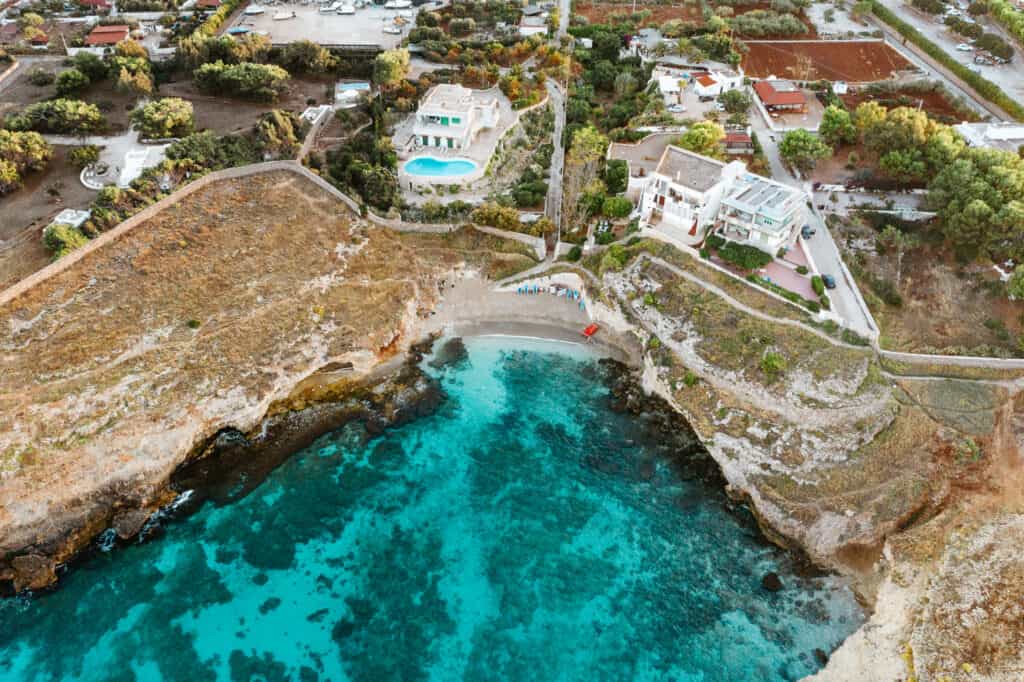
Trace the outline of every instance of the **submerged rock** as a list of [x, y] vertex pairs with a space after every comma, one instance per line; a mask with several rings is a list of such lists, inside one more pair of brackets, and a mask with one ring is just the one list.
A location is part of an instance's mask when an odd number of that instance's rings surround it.
[[114, 517], [112, 526], [120, 540], [127, 540], [137, 535], [142, 529], [144, 525], [151, 515], [148, 510], [140, 509], [132, 509], [119, 512]]
[[777, 573], [773, 572], [769, 572], [763, 576], [761, 582], [762, 588], [770, 592], [777, 592], [783, 590], [783, 584]]
[[447, 340], [435, 353], [435, 357], [428, 363], [432, 368], [439, 369], [445, 369], [449, 367], [457, 367], [468, 359], [468, 352], [462, 339], [457, 337]]

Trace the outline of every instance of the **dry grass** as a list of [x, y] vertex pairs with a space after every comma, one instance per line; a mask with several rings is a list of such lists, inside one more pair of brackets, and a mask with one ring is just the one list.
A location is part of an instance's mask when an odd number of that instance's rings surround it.
[[73, 502], [121, 479], [172, 468], [196, 442], [221, 426], [258, 419], [266, 404], [330, 358], [353, 355], [364, 362], [394, 353], [410, 323], [437, 299], [437, 280], [462, 265], [471, 251], [473, 262], [488, 269], [528, 260], [503, 240], [466, 234], [408, 238], [363, 224], [328, 194], [300, 176], [275, 171], [204, 188], [0, 309], [0, 454], [0, 527], [6, 530], [22, 516], [44, 516], [47, 506], [30, 492], [47, 489], [50, 504]]

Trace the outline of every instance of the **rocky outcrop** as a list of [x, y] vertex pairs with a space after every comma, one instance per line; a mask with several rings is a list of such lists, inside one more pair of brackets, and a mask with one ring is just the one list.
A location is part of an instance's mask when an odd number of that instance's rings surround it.
[[[875, 608], [869, 621], [836, 652], [815, 680], [914, 679], [918, 680], [1019, 679], [1024, 668], [1024, 621], [1018, 612], [1024, 593], [1016, 536], [1024, 508], [1020, 496], [1022, 472], [1019, 383], [887, 376], [870, 350], [834, 343], [799, 327], [749, 315], [663, 267], [636, 262], [623, 271], [606, 273], [603, 285], [614, 305], [633, 323], [647, 345], [645, 385], [670, 401], [688, 420], [722, 469], [732, 494], [748, 502], [765, 534], [779, 544], [804, 550], [817, 564], [851, 575], [866, 604]], [[754, 301], [753, 305], [769, 311], [772, 303]], [[779, 587], [766, 575], [765, 589]]]
[[[36, 589], [53, 581], [62, 566], [108, 527], [120, 538], [131, 538], [147, 526], [149, 515], [175, 498], [171, 483], [182, 462], [240, 436], [252, 443], [252, 430], [262, 423], [286, 436], [293, 431], [281, 413], [296, 412], [311, 422], [336, 418], [328, 408], [308, 409], [346, 396], [379, 367], [404, 354], [421, 322], [439, 302], [439, 281], [451, 281], [467, 270], [504, 272], [533, 264], [520, 244], [469, 231], [437, 235], [401, 235], [363, 223], [316, 184], [295, 173], [276, 171], [203, 186], [102, 248], [98, 248], [0, 304], [0, 504], [0, 584], [14, 590]], [[381, 428], [421, 408], [418, 385], [394, 392], [385, 413], [370, 419], [371, 428]]]

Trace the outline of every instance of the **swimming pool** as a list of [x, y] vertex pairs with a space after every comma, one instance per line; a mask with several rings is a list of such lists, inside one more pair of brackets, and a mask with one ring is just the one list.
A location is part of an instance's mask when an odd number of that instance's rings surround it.
[[459, 158], [451, 159], [439, 159], [428, 156], [421, 156], [412, 159], [405, 163], [404, 168], [405, 172], [411, 175], [434, 177], [448, 177], [465, 175], [477, 170], [478, 166], [475, 162], [468, 159]]

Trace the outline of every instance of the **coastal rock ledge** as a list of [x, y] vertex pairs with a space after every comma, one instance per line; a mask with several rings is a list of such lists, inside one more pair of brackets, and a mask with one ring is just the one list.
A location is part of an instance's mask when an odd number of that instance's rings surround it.
[[47, 276], [16, 295], [0, 294], [0, 497], [0, 584], [11, 590], [40, 589], [54, 582], [63, 566], [109, 527], [122, 539], [139, 533], [152, 513], [175, 499], [170, 480], [182, 463], [204, 452], [216, 434], [233, 431], [246, 435], [267, 416], [330, 400], [355, 390], [370, 373], [402, 355], [440, 299], [442, 281], [452, 282], [467, 272], [496, 278], [536, 264], [528, 246], [468, 229], [442, 235], [402, 235], [364, 223], [335, 198], [297, 171], [275, 170], [209, 185], [176, 201], [109, 244], [53, 266]]

